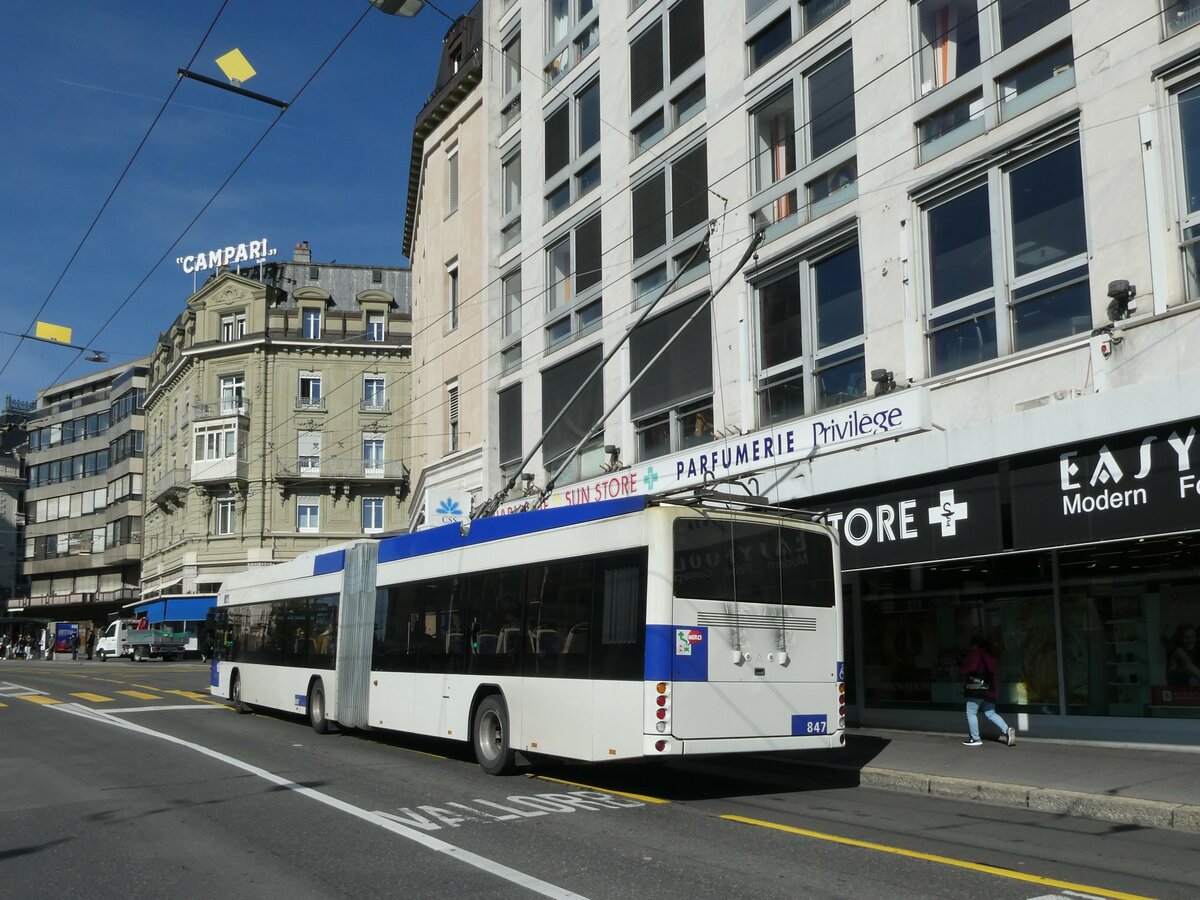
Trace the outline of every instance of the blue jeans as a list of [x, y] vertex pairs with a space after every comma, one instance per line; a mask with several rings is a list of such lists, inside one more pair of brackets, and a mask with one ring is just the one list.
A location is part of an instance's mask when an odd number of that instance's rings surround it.
[[994, 702], [986, 699], [966, 698], [966, 714], [971, 740], [980, 740], [978, 714], [981, 708], [986, 717], [999, 728], [1002, 734], [1007, 734], [1008, 726], [1004, 720], [996, 711], [996, 706]]

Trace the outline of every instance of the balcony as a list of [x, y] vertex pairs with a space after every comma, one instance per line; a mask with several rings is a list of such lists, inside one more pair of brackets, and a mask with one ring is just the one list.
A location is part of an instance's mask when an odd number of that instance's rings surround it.
[[154, 503], [162, 505], [176, 500], [189, 489], [191, 485], [187, 470], [182, 468], [176, 468], [170, 470], [162, 477], [154, 482], [149, 493], [149, 500]]
[[208, 460], [193, 460], [190, 481], [194, 484], [201, 484], [213, 482], [228, 482], [237, 481], [244, 482], [249, 479], [249, 464], [246, 459], [235, 456], [230, 456], [221, 458]]
[[231, 417], [235, 416], [248, 417], [250, 413], [250, 400], [244, 396], [235, 396], [222, 399], [213, 403], [194, 403], [192, 407], [192, 418], [194, 422]]
[[385, 398], [376, 396], [372, 396], [359, 401], [359, 406], [360, 412], [371, 413], [386, 413], [390, 412], [390, 408], [389, 401]]
[[277, 458], [275, 480], [284, 483], [309, 480], [344, 481], [397, 481], [405, 479], [408, 474], [402, 460], [383, 460], [356, 458], [321, 459], [317, 457], [300, 457], [296, 458]]
[[326, 399], [323, 397], [314, 397], [298, 396], [295, 402], [295, 410], [300, 411], [326, 411]]

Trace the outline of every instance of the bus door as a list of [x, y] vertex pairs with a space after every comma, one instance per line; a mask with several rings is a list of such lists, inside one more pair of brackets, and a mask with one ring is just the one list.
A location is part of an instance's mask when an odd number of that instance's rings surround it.
[[793, 716], [830, 715], [826, 708], [837, 693], [837, 624], [832, 543], [827, 535], [757, 518], [738, 520], [719, 518], [677, 518], [673, 524], [674, 554], [672, 675], [673, 679], [672, 732], [681, 739], [793, 735]]

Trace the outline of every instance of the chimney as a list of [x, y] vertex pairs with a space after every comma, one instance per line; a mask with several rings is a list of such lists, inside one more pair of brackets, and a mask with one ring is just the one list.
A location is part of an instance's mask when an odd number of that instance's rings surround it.
[[302, 241], [295, 244], [293, 259], [295, 263], [307, 265], [311, 263], [311, 252], [307, 241]]

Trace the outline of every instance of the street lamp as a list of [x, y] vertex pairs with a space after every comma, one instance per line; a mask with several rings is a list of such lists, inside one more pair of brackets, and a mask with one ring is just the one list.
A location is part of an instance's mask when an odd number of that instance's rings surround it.
[[384, 13], [409, 17], [415, 16], [424, 7], [424, 0], [370, 0], [370, 2]]

